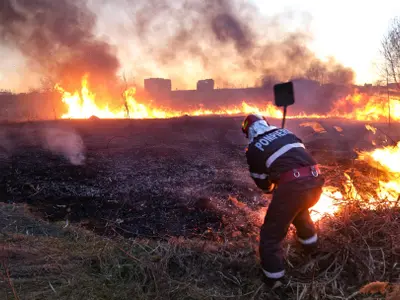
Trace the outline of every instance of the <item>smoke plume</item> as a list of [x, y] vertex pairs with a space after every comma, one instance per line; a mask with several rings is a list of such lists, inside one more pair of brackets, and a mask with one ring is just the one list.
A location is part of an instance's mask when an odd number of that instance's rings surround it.
[[82, 138], [75, 132], [71, 130], [67, 130], [62, 128], [53, 128], [44, 128], [41, 132], [42, 139], [41, 142], [42, 142], [41, 146], [45, 149], [55, 154], [63, 155], [71, 164], [76, 165], [80, 165], [84, 164], [85, 160], [84, 149], [84, 144]]
[[33, 147], [51, 152], [53, 154], [62, 156], [74, 165], [80, 165], [84, 164], [86, 160], [84, 143], [80, 135], [73, 130], [73, 129], [54, 126], [34, 125], [28, 124], [22, 127], [0, 129], [0, 160], [4, 160], [11, 157], [20, 151], [26, 151], [26, 148]]
[[97, 17], [87, 6], [86, 1], [80, 0], [0, 0], [0, 41], [17, 48], [27, 59], [30, 67], [40, 72], [44, 77], [51, 78], [55, 81], [61, 83], [65, 88], [73, 90], [80, 86], [80, 80], [85, 73], [89, 74], [93, 86], [99, 87], [108, 86], [110, 82], [115, 82], [117, 71], [119, 67], [119, 61], [112, 46], [96, 37], [94, 31]]
[[[287, 13], [273, 17], [265, 17], [248, 1], [233, 0], [201, 1], [138, 0], [133, 2], [126, 0], [128, 16], [132, 23], [132, 27], [124, 26], [131, 34], [135, 33], [137, 38], [135, 51], [140, 53], [140, 60], [148, 61], [164, 72], [159, 73], [167, 76], [184, 86], [195, 83], [199, 76], [215, 79], [218, 85], [257, 85], [289, 80], [300, 77], [319, 81], [323, 83], [348, 84], [353, 82], [353, 71], [332, 60], [323, 63], [307, 46], [311, 40], [307, 27], [308, 19], [302, 20], [296, 31], [291, 31], [284, 29], [293, 22], [293, 14]], [[137, 62], [137, 66], [146, 66], [151, 64]]]
[[[19, 50], [28, 60], [32, 68], [62, 84], [66, 90], [76, 90], [84, 73], [89, 73], [90, 87], [99, 95], [102, 88], [109, 90], [111, 85], [118, 82], [117, 75], [126, 71], [141, 84], [146, 77], [162, 77], [171, 79], [174, 87], [185, 88], [193, 87], [198, 79], [213, 78], [216, 82], [216, 87], [267, 85], [296, 78], [305, 78], [319, 81], [323, 83], [348, 84], [353, 82], [353, 71], [332, 60], [327, 62], [319, 60], [308, 46], [311, 39], [308, 28], [309, 18], [300, 18], [300, 24], [292, 26], [297, 15], [290, 12], [268, 18], [247, 0], [217, 0], [213, 1], [187, 0], [115, 0], [1, 0], [0, 5], [0, 41]], [[100, 38], [100, 34], [108, 36], [108, 40]], [[298, 29], [289, 30], [291, 26]]]

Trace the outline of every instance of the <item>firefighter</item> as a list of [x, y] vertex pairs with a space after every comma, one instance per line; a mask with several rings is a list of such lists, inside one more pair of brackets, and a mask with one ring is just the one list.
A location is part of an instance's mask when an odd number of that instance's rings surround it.
[[250, 174], [257, 186], [264, 192], [273, 195], [263, 224], [261, 228], [259, 249], [261, 265], [264, 281], [272, 286], [285, 281], [285, 273], [282, 244], [291, 224], [295, 225], [298, 241], [308, 251], [315, 251], [318, 239], [317, 233], [308, 209], [316, 204], [321, 196], [324, 180], [315, 160], [306, 150], [301, 140], [289, 130], [278, 128], [269, 124], [265, 117], [255, 114], [249, 114], [242, 123], [242, 130], [249, 142], [246, 152], [246, 156]]

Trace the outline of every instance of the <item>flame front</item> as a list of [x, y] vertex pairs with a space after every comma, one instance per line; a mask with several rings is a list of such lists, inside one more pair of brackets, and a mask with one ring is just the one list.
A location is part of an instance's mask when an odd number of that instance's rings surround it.
[[87, 75], [82, 80], [82, 86], [80, 91], [75, 91], [74, 95], [69, 92], [64, 90], [60, 85], [56, 85], [55, 89], [62, 93], [62, 101], [66, 104], [68, 108], [68, 112], [61, 117], [63, 118], [67, 118], [86, 119], [92, 116], [96, 116], [102, 118], [123, 118], [124, 116], [123, 112], [111, 112], [107, 105], [103, 108], [99, 108], [95, 101], [96, 95], [89, 91]]
[[373, 150], [369, 155], [377, 162], [381, 164], [380, 165], [384, 167], [384, 169], [391, 173], [400, 173], [400, 142], [398, 142], [396, 146], [390, 146]]
[[[395, 146], [389, 146], [375, 149], [369, 152], [361, 152], [358, 159], [366, 161], [374, 167], [383, 171], [385, 178], [380, 180], [375, 192], [365, 191], [362, 193], [357, 189], [351, 176], [346, 173], [343, 174], [346, 179], [343, 183], [345, 193], [344, 197], [339, 190], [333, 187], [325, 187], [318, 203], [310, 209], [312, 219], [315, 221], [319, 220], [325, 215], [333, 215], [341, 209], [342, 202], [347, 203], [353, 201], [357, 201], [357, 206], [364, 209], [375, 210], [379, 208], [388, 208], [395, 207], [400, 201], [400, 142]], [[368, 129], [376, 133], [376, 128], [369, 126]]]
[[390, 116], [394, 120], [400, 120], [400, 102], [395, 98], [390, 98], [388, 102], [387, 97], [380, 95], [371, 95], [360, 93], [356, 93], [342, 98], [335, 102], [333, 108], [329, 114], [331, 116], [363, 121], [387, 121]]
[[386, 205], [395, 205], [399, 202], [400, 196], [400, 141], [394, 146], [389, 146], [381, 148], [376, 149], [370, 152], [364, 152], [361, 154], [361, 158], [369, 162], [370, 164], [375, 163], [373, 166], [378, 168], [383, 171], [386, 178], [379, 180], [379, 186], [376, 190], [377, 197], [370, 197], [370, 202], [378, 204], [383, 201], [384, 201]]
[[[88, 81], [88, 76], [84, 76], [82, 80], [82, 86], [80, 90], [72, 93], [63, 89], [60, 85], [56, 85], [55, 89], [62, 94], [62, 101], [66, 104], [68, 111], [61, 117], [65, 119], [85, 119], [94, 116], [101, 118], [113, 118], [117, 119], [126, 118], [171, 118], [186, 115], [194, 116], [215, 115], [240, 115], [252, 113], [259, 113], [274, 118], [282, 118], [283, 112], [271, 102], [261, 108], [243, 101], [241, 106], [223, 107], [219, 109], [213, 110], [201, 108], [188, 111], [182, 111], [159, 107], [154, 107], [150, 104], [140, 103], [135, 99], [136, 89], [132, 88], [125, 90], [123, 94], [125, 103], [116, 109], [110, 109], [108, 105], [101, 107], [96, 103], [96, 95], [90, 91]], [[335, 101], [330, 112], [322, 115], [301, 113], [297, 115], [290, 115], [286, 118], [306, 118], [315, 119], [336, 117], [354, 120], [369, 121], [387, 121], [390, 111], [392, 120], [400, 120], [400, 102], [393, 98], [390, 102], [390, 108], [386, 97], [376, 95], [373, 96], [360, 93], [354, 93]]]
[[245, 102], [239, 107], [233, 107], [221, 108], [217, 110], [210, 110], [201, 108], [189, 111], [181, 111], [164, 108], [154, 107], [148, 104], [139, 103], [135, 98], [136, 88], [129, 88], [123, 92], [125, 104], [116, 109], [112, 110], [107, 105], [103, 107], [99, 107], [96, 103], [96, 95], [90, 91], [88, 83], [88, 77], [84, 76], [82, 80], [82, 86], [80, 91], [75, 91], [73, 94], [63, 89], [60, 85], [56, 85], [55, 89], [62, 94], [62, 102], [66, 104], [68, 111], [60, 117], [66, 119], [87, 119], [93, 116], [108, 119], [121, 119], [125, 118], [144, 119], [156, 118], [161, 119], [177, 117], [186, 115], [195, 116], [218, 115], [233, 115], [253, 113], [257, 113], [267, 115], [274, 118], [282, 118], [283, 113], [270, 102], [265, 109], [261, 109]]

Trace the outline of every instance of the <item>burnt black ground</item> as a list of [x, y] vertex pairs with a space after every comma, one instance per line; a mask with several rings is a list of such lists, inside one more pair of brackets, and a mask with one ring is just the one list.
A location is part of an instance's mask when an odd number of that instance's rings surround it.
[[[73, 166], [63, 157], [21, 140], [0, 162], [0, 199], [9, 203], [27, 203], [32, 212], [49, 221], [62, 221], [77, 222], [101, 234], [111, 235], [120, 234], [129, 237], [151, 237], [158, 238], [174, 236], [200, 236], [211, 230], [216, 231], [224, 229], [223, 210], [214, 209], [216, 205], [230, 207], [229, 196], [235, 197], [252, 209], [258, 209], [266, 204], [265, 199], [256, 188], [248, 174], [244, 153], [246, 142], [240, 131], [241, 117], [185, 117], [169, 120], [73, 120], [2, 125], [2, 130], [11, 131], [18, 135], [19, 128], [48, 126], [75, 129], [80, 135], [85, 143], [87, 160], [83, 166]], [[327, 172], [338, 174], [353, 165], [356, 154], [353, 149], [371, 149], [372, 133], [366, 130], [363, 123], [335, 120], [298, 120], [287, 121], [287, 127], [299, 135]], [[317, 132], [309, 126], [318, 122], [327, 132]], [[392, 138], [396, 139], [396, 131], [391, 129]], [[278, 127], [281, 120], [273, 120]], [[341, 126], [337, 131], [333, 126]], [[380, 125], [385, 130], [386, 124]], [[340, 186], [340, 179], [335, 183]]]

